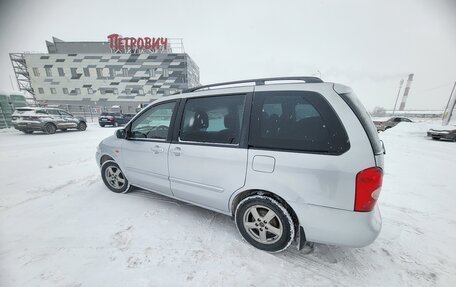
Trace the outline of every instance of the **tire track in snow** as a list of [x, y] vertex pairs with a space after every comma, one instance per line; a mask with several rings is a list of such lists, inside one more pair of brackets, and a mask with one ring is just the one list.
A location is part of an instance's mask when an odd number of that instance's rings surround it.
[[64, 189], [69, 186], [73, 185], [84, 186], [89, 186], [97, 182], [99, 178], [97, 174], [84, 177], [70, 180], [65, 183], [49, 188], [37, 188], [26, 191], [26, 194], [40, 193], [41, 195], [34, 196], [21, 201], [9, 206], [1, 206], [0, 212], [7, 210], [40, 198], [48, 196], [56, 192]]

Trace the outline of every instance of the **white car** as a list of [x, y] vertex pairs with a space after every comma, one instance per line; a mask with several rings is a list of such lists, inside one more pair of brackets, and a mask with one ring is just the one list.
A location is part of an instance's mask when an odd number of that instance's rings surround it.
[[[355, 247], [366, 246], [375, 240], [381, 229], [381, 217], [376, 203], [382, 186], [384, 149], [372, 120], [350, 88], [339, 84], [327, 83], [315, 77], [292, 77], [249, 80], [217, 84], [199, 87], [157, 100], [134, 117], [128, 125], [100, 143], [96, 155], [103, 181], [111, 191], [125, 193], [137, 187], [187, 202], [234, 217], [239, 232], [250, 244], [265, 251], [276, 252], [286, 249], [294, 240], [300, 250], [307, 241]], [[252, 82], [256, 85], [238, 86]]]

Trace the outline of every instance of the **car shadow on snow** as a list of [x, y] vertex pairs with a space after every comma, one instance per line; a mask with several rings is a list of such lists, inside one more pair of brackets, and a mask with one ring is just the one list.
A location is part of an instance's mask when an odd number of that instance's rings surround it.
[[60, 130], [55, 130], [57, 131], [53, 134], [48, 134], [42, 131], [35, 131], [31, 134], [27, 134], [23, 132], [19, 131], [18, 132], [12, 134], [23, 136], [50, 136], [58, 134], [73, 133], [82, 133], [82, 135], [84, 131], [80, 131], [76, 129], [68, 129], [64, 131]]

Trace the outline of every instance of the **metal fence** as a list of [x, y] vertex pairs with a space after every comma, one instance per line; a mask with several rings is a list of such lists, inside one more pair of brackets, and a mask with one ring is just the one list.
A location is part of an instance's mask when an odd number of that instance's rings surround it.
[[97, 122], [99, 116], [104, 112], [114, 112], [116, 111], [112, 111], [107, 107], [100, 106], [82, 105], [49, 105], [48, 107], [58, 108], [64, 110], [77, 117], [84, 117], [87, 121], [88, 122]]

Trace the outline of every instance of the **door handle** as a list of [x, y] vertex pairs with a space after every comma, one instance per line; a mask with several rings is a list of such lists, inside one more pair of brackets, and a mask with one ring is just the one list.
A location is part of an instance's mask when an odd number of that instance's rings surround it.
[[180, 147], [176, 147], [172, 150], [174, 151], [172, 151], [175, 156], [180, 156], [182, 153], [182, 151]]
[[155, 145], [152, 149], [151, 147], [151, 151], [155, 154], [158, 154], [163, 152], [165, 150], [158, 145]]

